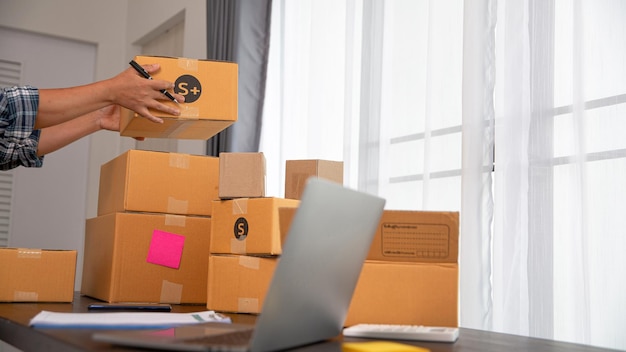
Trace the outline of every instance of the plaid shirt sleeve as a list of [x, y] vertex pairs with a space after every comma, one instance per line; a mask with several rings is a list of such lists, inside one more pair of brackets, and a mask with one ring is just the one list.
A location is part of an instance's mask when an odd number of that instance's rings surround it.
[[35, 121], [38, 109], [39, 97], [39, 89], [29, 86], [0, 89], [0, 170], [8, 170], [19, 166], [32, 167], [41, 167], [43, 162], [43, 157], [37, 157], [37, 149], [39, 141], [40, 131], [34, 129]]

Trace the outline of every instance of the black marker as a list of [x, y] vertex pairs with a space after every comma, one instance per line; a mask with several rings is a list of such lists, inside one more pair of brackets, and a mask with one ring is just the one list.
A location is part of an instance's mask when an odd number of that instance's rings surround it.
[[170, 312], [172, 308], [170, 304], [122, 304], [124, 303], [116, 304], [101, 303], [99, 304], [90, 304], [88, 307], [89, 310], [94, 311], [133, 311], [156, 312]]
[[[132, 59], [129, 63], [133, 68], [145, 78], [151, 80], [153, 79], [150, 74], [143, 69], [143, 67], [133, 60]], [[179, 102], [166, 90], [164, 89], [160, 91], [171, 100], [176, 103], [178, 104]]]

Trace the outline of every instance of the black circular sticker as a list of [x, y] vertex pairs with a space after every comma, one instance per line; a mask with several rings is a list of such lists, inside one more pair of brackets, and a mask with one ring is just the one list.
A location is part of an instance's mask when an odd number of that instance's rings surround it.
[[241, 217], [236, 220], [234, 227], [234, 235], [238, 240], [243, 241], [247, 237], [248, 233], [248, 223], [246, 219], [242, 217]]
[[201, 85], [198, 79], [191, 75], [181, 75], [175, 82], [174, 92], [181, 95], [185, 96], [185, 103], [191, 103], [196, 101], [200, 97], [202, 89]]

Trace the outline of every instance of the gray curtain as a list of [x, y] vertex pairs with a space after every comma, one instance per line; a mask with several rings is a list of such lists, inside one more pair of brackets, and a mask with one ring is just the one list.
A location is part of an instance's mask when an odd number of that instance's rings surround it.
[[218, 156], [220, 152], [258, 152], [262, 123], [263, 101], [264, 101], [267, 63], [269, 47], [271, 12], [271, 0], [207, 0], [207, 58], [211, 60], [224, 60], [238, 63], [239, 69], [238, 110], [238, 121], [228, 128], [207, 141], [207, 155]]

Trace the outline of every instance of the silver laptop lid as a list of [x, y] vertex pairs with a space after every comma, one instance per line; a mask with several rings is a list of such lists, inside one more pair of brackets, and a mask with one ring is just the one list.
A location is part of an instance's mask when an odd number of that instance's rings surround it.
[[252, 351], [273, 351], [324, 340], [337, 336], [342, 330], [353, 293], [383, 211], [385, 199], [352, 190], [331, 182], [311, 177], [304, 191], [300, 205], [292, 221], [283, 251], [264, 301], [262, 311], [257, 321], [251, 347]]

